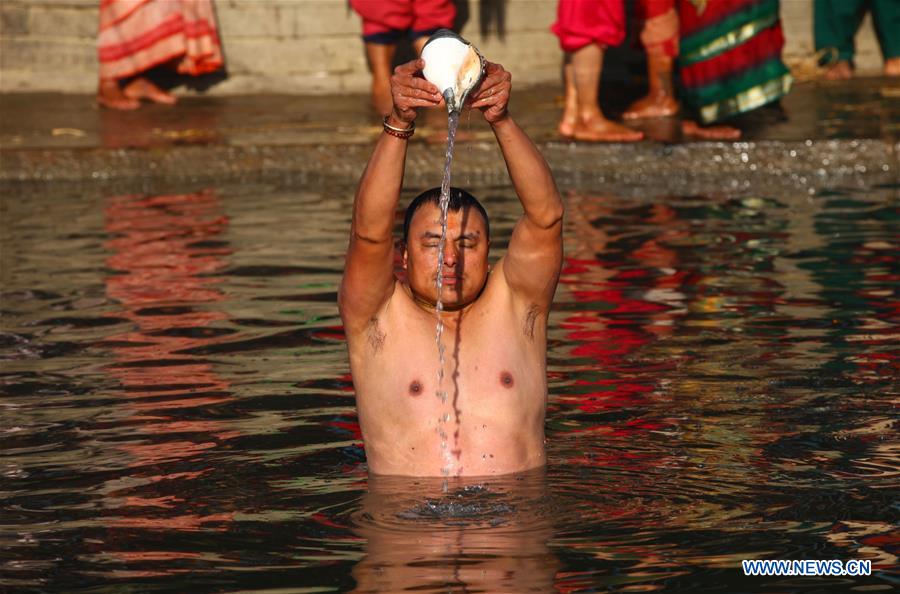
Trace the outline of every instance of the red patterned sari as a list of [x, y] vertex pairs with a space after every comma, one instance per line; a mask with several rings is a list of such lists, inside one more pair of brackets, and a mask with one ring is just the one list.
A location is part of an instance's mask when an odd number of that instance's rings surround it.
[[135, 75], [167, 62], [173, 62], [178, 72], [183, 74], [196, 75], [212, 72], [222, 67], [223, 61], [211, 0], [101, 0], [98, 48], [101, 79], [120, 79]]
[[779, 13], [779, 0], [679, 0], [681, 30], [679, 64], [682, 87], [682, 98], [687, 105], [697, 111], [702, 122], [710, 123], [752, 110], [778, 99], [789, 92], [793, 79], [781, 57], [784, 40]]
[[784, 42], [779, 12], [779, 0], [639, 0], [639, 12], [643, 20], [641, 39], [648, 53], [678, 57], [682, 101], [707, 125], [776, 101], [790, 91], [793, 79], [780, 57]]

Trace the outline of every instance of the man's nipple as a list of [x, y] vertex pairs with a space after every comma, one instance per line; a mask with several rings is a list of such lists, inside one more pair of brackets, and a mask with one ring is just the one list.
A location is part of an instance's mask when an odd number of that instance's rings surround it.
[[512, 388], [514, 385], [514, 379], [511, 373], [507, 371], [503, 371], [500, 375], [500, 382], [503, 387], [508, 388]]
[[423, 392], [423, 386], [419, 380], [413, 380], [409, 386], [408, 392], [410, 396], [420, 396]]

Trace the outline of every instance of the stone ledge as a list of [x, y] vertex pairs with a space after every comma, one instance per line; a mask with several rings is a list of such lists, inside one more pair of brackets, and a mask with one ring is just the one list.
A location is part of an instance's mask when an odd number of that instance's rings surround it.
[[[761, 193], [775, 188], [800, 190], [812, 194], [826, 187], [865, 187], [900, 184], [900, 147], [880, 140], [825, 140], [792, 142], [772, 141], [670, 145], [643, 143], [632, 145], [583, 145], [549, 142], [539, 146], [553, 169], [560, 187], [606, 187], [624, 194], [654, 188], [663, 193], [681, 194], [702, 193]], [[1, 150], [0, 188], [7, 193], [22, 194], [30, 187], [54, 183], [129, 186], [151, 183], [254, 181], [278, 180], [299, 183], [355, 184], [369, 156], [371, 144], [333, 144], [329, 146], [187, 146], [158, 149], [109, 149]], [[453, 175], [455, 182], [466, 186], [507, 185], [507, 172], [496, 145], [484, 141], [462, 145], [455, 156]], [[443, 162], [443, 148], [417, 144], [410, 148], [405, 180], [408, 186], [439, 186]]]

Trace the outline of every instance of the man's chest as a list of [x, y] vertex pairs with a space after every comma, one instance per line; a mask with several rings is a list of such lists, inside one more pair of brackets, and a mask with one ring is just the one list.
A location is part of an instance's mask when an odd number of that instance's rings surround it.
[[521, 327], [508, 317], [473, 316], [458, 323], [444, 325], [438, 341], [437, 319], [407, 316], [399, 324], [386, 320], [374, 321], [364, 344], [352, 345], [351, 350], [366, 349], [355, 357], [354, 378], [359, 393], [379, 393], [381, 397], [396, 398], [414, 405], [418, 402], [426, 403], [443, 394], [458, 401], [469, 401], [470, 407], [516, 400], [524, 395], [543, 394], [545, 387], [544, 345], [523, 333]]

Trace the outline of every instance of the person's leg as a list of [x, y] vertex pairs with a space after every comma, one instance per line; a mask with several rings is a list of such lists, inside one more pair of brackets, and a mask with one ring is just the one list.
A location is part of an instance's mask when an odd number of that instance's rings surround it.
[[[625, 14], [622, 0], [593, 0], [589, 2], [577, 0], [559, 0], [556, 21], [550, 29], [559, 39], [561, 48], [570, 60], [570, 65], [564, 64], [564, 78], [572, 83], [574, 90], [575, 119], [571, 131], [575, 140], [592, 141], [634, 141], [642, 138], [643, 134], [607, 120], [600, 109], [598, 102], [600, 75], [602, 69], [603, 47], [619, 45], [625, 37]], [[560, 132], [566, 134], [570, 122], [572, 91], [567, 81], [567, 104], [560, 126]]]
[[137, 109], [140, 105], [139, 101], [125, 96], [119, 83], [124, 70], [112, 57], [105, 55], [111, 46], [120, 44], [122, 35], [115, 29], [114, 24], [122, 17], [118, 11], [121, 6], [111, 3], [105, 3], [100, 7], [97, 46], [99, 71], [96, 101], [99, 106], [118, 110], [130, 110]]
[[623, 115], [623, 119], [655, 118], [672, 116], [678, 112], [679, 104], [675, 96], [673, 77], [674, 58], [665, 55], [648, 53], [648, 94], [631, 104]]
[[853, 76], [853, 58], [855, 50], [854, 37], [864, 14], [864, 0], [814, 0], [814, 35], [816, 52], [823, 52], [822, 58], [828, 66], [824, 77], [828, 80], [844, 80]]
[[388, 115], [392, 107], [392, 100], [390, 92], [390, 79], [392, 72], [392, 64], [399, 40], [411, 26], [413, 21], [412, 0], [350, 0], [351, 7], [362, 18], [362, 35], [365, 47], [367, 62], [372, 75], [371, 98], [373, 108], [381, 115]]
[[564, 100], [564, 107], [561, 121], [558, 126], [558, 131], [560, 135], [566, 138], [570, 138], [574, 135], [574, 131], [578, 117], [578, 108], [577, 93], [574, 81], [574, 75], [570, 52], [565, 52], [563, 62]]
[[[428, 144], [439, 144], [447, 141], [448, 135], [447, 129], [448, 123], [445, 108], [436, 107], [424, 110], [423, 124], [431, 131], [423, 137]], [[428, 39], [429, 35], [417, 35], [414, 31], [412, 43], [417, 56], [421, 56], [422, 51]], [[460, 130], [457, 133], [457, 140], [459, 140]], [[467, 135], [462, 134], [463, 138]]]
[[603, 50], [598, 44], [592, 43], [572, 52], [572, 68], [574, 84], [576, 91], [578, 116], [573, 134], [576, 140], [622, 142], [640, 140], [644, 134], [606, 119], [599, 106], [598, 100], [600, 76], [602, 70]]
[[900, 76], [900, 3], [895, 0], [872, 0], [872, 9], [873, 19], [884, 59], [884, 75], [889, 76]]
[[[439, 29], [452, 29], [456, 16], [456, 6], [453, 0], [413, 0], [412, 5], [413, 19], [410, 32], [414, 49], [420, 57], [422, 50], [429, 37]], [[423, 137], [428, 144], [441, 144], [446, 142], [448, 138], [448, 122], [446, 109], [436, 107], [425, 110], [423, 121], [430, 132]], [[472, 140], [475, 136], [460, 127], [456, 133], [455, 139], [457, 143]]]
[[365, 41], [365, 47], [368, 64], [372, 75], [371, 94], [372, 105], [379, 115], [388, 115], [392, 108], [393, 102], [390, 89], [391, 66], [397, 47], [395, 43], [387, 43], [372, 41]]
[[675, 96], [673, 78], [674, 59], [678, 54], [678, 16], [675, 10], [674, 0], [640, 0], [639, 11], [643, 20], [641, 39], [647, 54], [648, 68], [648, 94], [631, 105], [623, 115], [623, 119], [631, 119], [665, 117], [676, 114], [680, 108]]

